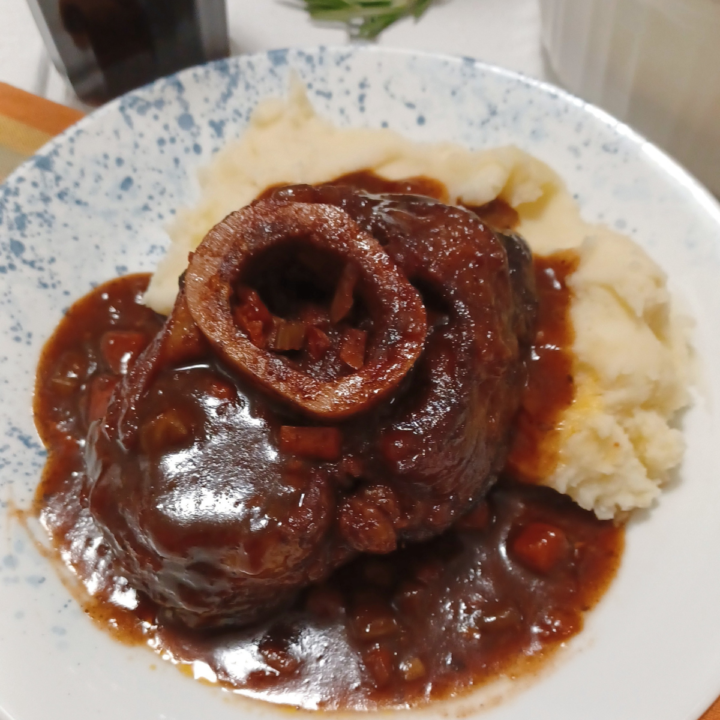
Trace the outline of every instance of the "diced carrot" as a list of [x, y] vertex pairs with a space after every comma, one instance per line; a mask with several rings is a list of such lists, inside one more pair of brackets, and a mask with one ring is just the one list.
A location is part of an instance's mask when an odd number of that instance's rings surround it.
[[100, 342], [101, 353], [111, 371], [116, 374], [125, 374], [128, 368], [137, 358], [148, 343], [147, 337], [142, 333], [134, 331], [120, 330], [112, 330], [104, 333]]
[[350, 631], [355, 638], [366, 641], [371, 641], [397, 634], [400, 628], [392, 610], [389, 606], [380, 604], [363, 604], [355, 608], [350, 619]]
[[365, 360], [365, 350], [367, 339], [367, 334], [365, 331], [353, 328], [348, 328], [344, 334], [339, 355], [341, 360], [356, 371], [363, 367]]
[[288, 321], [281, 318], [274, 318], [274, 335], [269, 344], [270, 349], [279, 352], [295, 350], [301, 350], [304, 346], [306, 334], [306, 325], [301, 321]]
[[108, 375], [98, 375], [91, 380], [88, 405], [88, 423], [91, 423], [102, 418], [106, 413], [112, 394], [116, 386], [119, 381], [119, 377]]
[[542, 574], [548, 574], [568, 553], [569, 546], [564, 532], [556, 526], [541, 522], [532, 522], [524, 527], [514, 539], [511, 544], [511, 552], [514, 557], [529, 569]]
[[251, 316], [253, 320], [257, 320], [263, 323], [270, 323], [272, 320], [272, 315], [256, 291], [246, 286], [239, 286], [236, 291], [236, 295], [241, 305], [245, 306], [249, 315]]
[[392, 653], [387, 648], [377, 645], [365, 651], [362, 656], [363, 663], [371, 678], [375, 687], [380, 688], [384, 687], [390, 680], [393, 674], [394, 666]]
[[331, 341], [327, 334], [318, 328], [312, 326], [307, 328], [307, 351], [311, 358], [316, 361], [320, 360], [331, 347]]
[[353, 295], [357, 281], [359, 277], [359, 271], [356, 265], [348, 262], [345, 266], [340, 276], [333, 299], [330, 310], [330, 318], [332, 323], [336, 324], [346, 316], [352, 308], [354, 302]]
[[240, 302], [233, 312], [233, 316], [236, 323], [248, 336], [251, 342], [259, 348], [265, 348], [267, 344], [269, 331], [272, 326], [272, 315], [261, 299], [256, 291], [241, 285], [235, 292]]
[[280, 430], [280, 448], [282, 452], [313, 459], [331, 461], [339, 459], [341, 452], [342, 437], [341, 433], [337, 428], [329, 427], [304, 427], [282, 426]]
[[264, 326], [262, 322], [250, 319], [246, 313], [244, 306], [237, 306], [232, 314], [236, 324], [245, 332], [252, 343], [257, 347], [263, 349], [267, 342], [267, 338]]

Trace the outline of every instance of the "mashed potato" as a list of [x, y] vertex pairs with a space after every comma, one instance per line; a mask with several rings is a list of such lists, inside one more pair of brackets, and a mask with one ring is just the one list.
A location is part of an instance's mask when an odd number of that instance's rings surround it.
[[549, 167], [513, 146], [473, 152], [453, 144], [416, 144], [387, 129], [339, 129], [314, 113], [301, 84], [294, 82], [287, 100], [267, 99], [258, 106], [244, 135], [221, 151], [200, 174], [201, 198], [196, 207], [181, 210], [170, 232], [172, 243], [151, 284], [145, 300], [158, 312], [169, 313], [176, 293], [177, 279], [186, 266], [188, 252], [196, 248], [210, 228], [231, 212], [247, 204], [269, 186], [285, 183], [320, 183], [353, 171], [369, 169], [390, 180], [422, 175], [442, 181], [448, 189], [448, 202], [480, 205], [499, 197], [516, 209], [521, 220], [518, 229], [538, 255], [575, 247], [580, 256], [578, 268], [568, 281], [573, 294], [571, 316], [575, 330], [574, 359], [575, 398], [558, 425], [559, 443], [554, 470], [542, 481], [603, 518], [612, 518], [652, 504], [672, 470], [680, 463], [684, 449], [682, 434], [670, 425], [678, 411], [688, 404], [689, 367], [688, 321], [674, 312], [664, 274], [638, 245], [605, 227], [586, 224], [561, 180]]
[[690, 359], [688, 342], [689, 321], [674, 314], [664, 274], [642, 249], [628, 239], [605, 230], [589, 228], [579, 248], [580, 264], [568, 281], [573, 294], [571, 316], [575, 330], [573, 375], [577, 391], [573, 402], [562, 417], [557, 468], [545, 482], [605, 519], [634, 509], [648, 507], [658, 495], [671, 470], [680, 464], [685, 446], [681, 432], [669, 425], [677, 411], [689, 404]]

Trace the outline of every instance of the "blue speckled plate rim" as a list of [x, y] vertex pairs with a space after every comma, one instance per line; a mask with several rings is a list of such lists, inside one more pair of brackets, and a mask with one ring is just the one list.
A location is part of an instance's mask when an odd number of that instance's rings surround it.
[[[533, 88], [585, 111], [628, 141], [642, 149], [656, 166], [690, 191], [696, 201], [720, 224], [720, 201], [698, 180], [677, 161], [639, 132], [601, 108], [580, 98], [557, 86], [521, 73], [465, 56], [374, 46], [359, 46], [351, 48], [353, 52], [361, 52], [433, 59], [449, 63], [467, 63], [483, 72], [496, 75]], [[164, 77], [116, 98], [92, 112], [52, 139], [11, 173], [0, 186], [0, 193], [5, 187], [9, 187], [35, 163], [71, 138], [81, 133], [108, 113], [114, 113], [123, 103], [135, 98], [142, 100], [146, 94], [151, 93], [157, 85], [176, 79], [181, 81], [200, 67], [220, 67], [262, 57], [285, 57], [288, 53], [301, 51], [308, 54], [325, 53], [347, 53], [349, 48], [341, 45], [317, 45], [319, 46], [283, 48], [212, 61], [204, 65], [190, 67]], [[5, 197], [0, 197], [0, 210], [5, 202]]]

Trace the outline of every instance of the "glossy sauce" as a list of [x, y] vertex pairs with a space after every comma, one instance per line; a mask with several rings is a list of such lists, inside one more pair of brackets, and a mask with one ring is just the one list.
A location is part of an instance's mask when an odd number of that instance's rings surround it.
[[[272, 620], [240, 630], [193, 631], [168, 624], [149, 600], [131, 588], [117, 568], [85, 505], [83, 452], [89, 420], [100, 413], [110, 389], [141, 347], [141, 337], [148, 343], [163, 320], [139, 302], [148, 277], [135, 274], [102, 285], [72, 307], [45, 348], [38, 371], [35, 408], [36, 424], [50, 454], [35, 506], [64, 561], [74, 568], [88, 591], [85, 608], [98, 623], [125, 642], [144, 643], [186, 668], [191, 675], [228, 686], [241, 694], [310, 709], [364, 709], [413, 706], [457, 694], [552, 651], [581, 628], [583, 615], [599, 599], [616, 571], [623, 545], [622, 530], [599, 520], [553, 491], [503, 477], [483, 502], [443, 536], [384, 555], [360, 557], [335, 572], [326, 582], [303, 591], [289, 608], [279, 612]], [[565, 255], [536, 261], [536, 278], [540, 291], [540, 329], [519, 429], [513, 456], [532, 475], [533, 462], [539, 462], [538, 432], [573, 399], [567, 361], [572, 332], [567, 318], [568, 292], [564, 279], [572, 269], [572, 257]], [[343, 181], [376, 192], [421, 192], [441, 198], [442, 185], [421, 179], [394, 185], [365, 174]]]
[[556, 463], [559, 439], [557, 424], [563, 409], [571, 403], [574, 396], [571, 347], [575, 336], [568, 317], [571, 298], [567, 285], [567, 278], [577, 268], [578, 256], [570, 250], [543, 257], [535, 257], [534, 262], [536, 286], [539, 299], [539, 325], [531, 357], [531, 370], [516, 421], [516, 432], [507, 463], [507, 471], [517, 477], [529, 482], [539, 482], [553, 471]]

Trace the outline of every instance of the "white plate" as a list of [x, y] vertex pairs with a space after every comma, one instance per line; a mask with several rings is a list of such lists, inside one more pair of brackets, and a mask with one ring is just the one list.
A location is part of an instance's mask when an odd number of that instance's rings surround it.
[[[551, 87], [470, 60], [361, 48], [274, 51], [190, 70], [126, 96], [94, 113], [43, 149], [0, 187], [0, 499], [28, 506], [45, 460], [31, 417], [32, 386], [38, 353], [67, 306], [98, 282], [126, 272], [152, 270], [168, 240], [162, 228], [176, 208], [197, 198], [196, 172], [227, 139], [239, 135], [259, 98], [284, 93], [290, 68], [299, 71], [318, 110], [340, 125], [389, 126], [416, 140], [453, 140], [473, 148], [515, 143], [553, 166], [566, 180], [589, 221], [600, 221], [630, 234], [670, 273], [672, 287], [684, 297], [697, 320], [695, 339], [705, 372], [703, 392], [684, 420], [689, 447], [680, 479], [648, 516], [634, 521], [627, 534], [627, 549], [619, 577], [570, 647], [538, 681], [485, 711], [487, 720], [550, 718], [574, 720], [695, 720], [720, 692], [720, 477], [718, 471], [720, 384], [720, 207], [697, 183], [658, 150], [606, 115]], [[12, 720], [165, 718], [177, 720], [284, 717], [286, 713], [192, 681], [144, 648], [119, 645], [90, 623], [7, 510], [0, 510], [0, 706]], [[478, 695], [459, 703], [464, 713], [479, 708]], [[445, 709], [435, 705], [421, 714], [436, 719]]]

